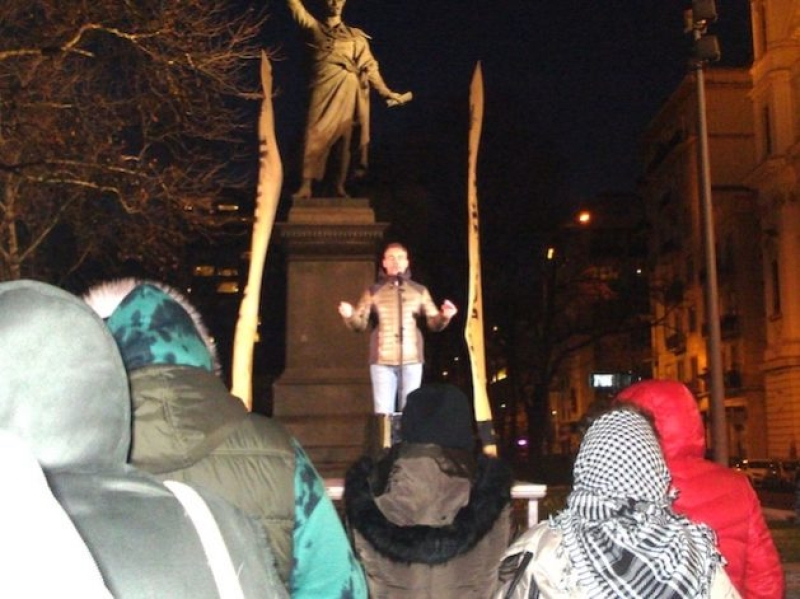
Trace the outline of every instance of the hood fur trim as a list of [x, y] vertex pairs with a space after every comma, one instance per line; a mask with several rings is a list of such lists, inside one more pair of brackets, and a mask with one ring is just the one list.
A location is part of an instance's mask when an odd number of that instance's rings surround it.
[[108, 319], [124, 299], [139, 285], [150, 285], [159, 289], [171, 297], [185, 310], [192, 320], [196, 329], [212, 358], [214, 371], [218, 376], [222, 373], [216, 344], [200, 314], [188, 298], [176, 289], [163, 283], [145, 279], [129, 278], [123, 278], [100, 283], [90, 288], [83, 296], [83, 300], [103, 319]]
[[503, 510], [511, 501], [512, 474], [510, 468], [500, 460], [480, 455], [468, 505], [459, 511], [452, 525], [440, 527], [418, 526], [398, 526], [390, 522], [377, 507], [369, 482], [370, 474], [376, 465], [371, 458], [365, 457], [356, 462], [346, 474], [344, 500], [347, 523], [360, 533], [378, 552], [394, 561], [405, 563], [441, 564], [472, 549], [493, 527]]

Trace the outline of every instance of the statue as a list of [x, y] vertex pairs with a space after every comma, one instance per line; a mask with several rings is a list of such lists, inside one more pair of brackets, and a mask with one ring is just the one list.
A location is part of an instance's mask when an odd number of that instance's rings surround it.
[[412, 93], [399, 94], [389, 89], [382, 79], [377, 62], [371, 53], [368, 36], [362, 30], [346, 25], [342, 20], [342, 11], [346, 0], [324, 0], [325, 17], [320, 21], [307, 11], [301, 0], [287, 0], [292, 15], [299, 25], [309, 32], [311, 38], [312, 78], [310, 83], [311, 93], [305, 134], [301, 186], [291, 197], [298, 199], [311, 198], [313, 181], [324, 179], [331, 150], [335, 150], [336, 172], [330, 173], [335, 196], [346, 197], [345, 182], [350, 167], [352, 134], [355, 124], [360, 126], [356, 172], [363, 173], [367, 166], [367, 152], [369, 140], [369, 94], [371, 86], [386, 100], [387, 106], [398, 106], [411, 100]]

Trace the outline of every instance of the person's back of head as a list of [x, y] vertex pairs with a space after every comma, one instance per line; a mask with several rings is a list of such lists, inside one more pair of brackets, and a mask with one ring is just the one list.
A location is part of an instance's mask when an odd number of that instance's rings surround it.
[[231, 395], [220, 377], [220, 367], [215, 344], [197, 309], [182, 293], [164, 283], [129, 278], [104, 282], [91, 287], [83, 296], [84, 301], [103, 318], [116, 343], [127, 371], [133, 406], [133, 447], [129, 459], [131, 464], [157, 475], [181, 470], [199, 462], [224, 441], [248, 416], [247, 410], [239, 399]]
[[85, 302], [93, 308], [105, 321], [117, 343], [127, 370], [131, 372], [140, 368], [156, 364], [167, 364], [191, 366], [220, 374], [220, 366], [215, 343], [199, 313], [187, 298], [175, 288], [155, 281], [126, 278], [106, 282], [93, 286], [83, 296]]
[[409, 393], [401, 418], [401, 438], [404, 443], [431, 444], [450, 449], [472, 451], [475, 447], [472, 408], [466, 395], [457, 387], [447, 384], [427, 384]]
[[[443, 384], [426, 384], [410, 393], [401, 416], [400, 428], [401, 440], [378, 465], [377, 474], [371, 478], [376, 504], [385, 517], [398, 526], [445, 526], [451, 524], [459, 510], [468, 503], [475, 465], [473, 451], [475, 444], [471, 407], [465, 394], [455, 386]], [[441, 466], [445, 463], [450, 464], [446, 469]]]
[[591, 597], [645, 597], [660, 596], [704, 597], [710, 589], [712, 573], [720, 563], [713, 532], [707, 526], [694, 524], [672, 512], [669, 491], [670, 476], [655, 431], [645, 416], [634, 409], [618, 407], [597, 418], [589, 428], [579, 450], [573, 470], [574, 486], [567, 502], [567, 509], [555, 519], [556, 526], [563, 532], [564, 543], [580, 580]]
[[18, 435], [28, 446], [44, 470], [53, 493], [70, 518], [96, 562], [105, 583], [115, 597], [219, 597], [226, 587], [210, 564], [224, 563], [213, 558], [208, 548], [215, 546], [232, 567], [221, 571], [234, 572], [234, 590], [282, 596], [284, 592], [271, 565], [271, 553], [255, 522], [214, 495], [180, 486], [212, 515], [197, 527], [172, 490], [150, 476], [126, 464], [130, 443], [130, 404], [126, 372], [115, 342], [102, 320], [80, 299], [47, 284], [28, 281], [0, 282], [0, 425], [0, 429]]
[[668, 462], [676, 458], [703, 458], [705, 451], [705, 432], [696, 399], [684, 384], [674, 380], [645, 380], [634, 384], [617, 393], [616, 402], [626, 402], [636, 406], [653, 416], [655, 428], [659, 436], [663, 452]]
[[[583, 438], [573, 469], [574, 486], [567, 499], [567, 507], [549, 522], [533, 527], [509, 548], [500, 570], [500, 588], [511, 597], [524, 579], [530, 587], [543, 584], [549, 592], [559, 585], [592, 598], [708, 597], [716, 576], [721, 572], [721, 559], [715, 545], [714, 533], [706, 526], [692, 523], [671, 511], [670, 477], [655, 431], [645, 415], [631, 406], [616, 406], [594, 419]], [[533, 573], [546, 568], [552, 569], [539, 581]], [[731, 588], [723, 572], [722, 579]]]
[[345, 483], [345, 513], [353, 534], [356, 549], [364, 563], [372, 593], [376, 596], [392, 595], [398, 597], [471, 595], [484, 597], [494, 581], [494, 563], [508, 544], [510, 533], [511, 471], [502, 461], [477, 453], [471, 404], [465, 394], [452, 385], [428, 384], [410, 393], [401, 418], [401, 440], [377, 463], [367, 456], [348, 469]]
[[644, 415], [632, 409], [621, 408], [611, 410], [600, 416], [591, 424], [580, 446], [573, 468], [573, 494], [583, 492], [599, 497], [649, 502], [663, 507], [668, 505], [667, 492], [670, 476], [653, 428]]

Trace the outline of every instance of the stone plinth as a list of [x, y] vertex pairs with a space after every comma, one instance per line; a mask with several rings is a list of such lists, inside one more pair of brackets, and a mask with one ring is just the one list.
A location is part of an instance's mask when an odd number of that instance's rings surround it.
[[274, 386], [273, 416], [283, 422], [301, 442], [323, 476], [342, 476], [347, 467], [364, 452], [372, 404], [368, 365], [368, 334], [351, 332], [345, 327], [337, 310], [338, 303], [343, 300], [355, 303], [364, 289], [375, 282], [375, 257], [387, 223], [376, 223], [368, 199], [316, 199], [294, 201], [286, 222], [276, 226], [287, 260], [286, 369]]

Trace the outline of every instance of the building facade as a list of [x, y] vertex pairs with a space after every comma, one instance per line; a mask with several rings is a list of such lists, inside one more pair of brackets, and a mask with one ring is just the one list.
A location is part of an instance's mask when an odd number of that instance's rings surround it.
[[[720, 349], [723, 364], [729, 455], [739, 457], [766, 455], [767, 435], [762, 364], [765, 347], [763, 279], [757, 195], [744, 181], [755, 166], [753, 115], [748, 97], [753, 87], [747, 69], [715, 68], [705, 70], [706, 109], [716, 248], [720, 322], [722, 341]], [[701, 197], [701, 168], [698, 158], [699, 131], [695, 74], [690, 74], [683, 80], [644, 133], [642, 149], [646, 169], [641, 188], [651, 229], [650, 245], [653, 377], [683, 381], [697, 395], [703, 414], [708, 414], [709, 385], [705, 291], [706, 276]]]
[[[750, 1], [754, 60], [750, 69], [705, 69], [708, 135], [718, 281], [729, 454], [733, 457], [796, 457], [800, 430], [800, 0], [754, 0]], [[641, 190], [653, 229], [650, 247], [653, 294], [653, 377], [682, 380], [694, 390], [705, 413], [708, 409], [707, 340], [704, 255], [698, 153], [698, 126], [695, 76], [687, 76], [644, 133], [642, 151], [646, 168]]]
[[797, 444], [800, 439], [800, 0], [752, 0], [751, 5], [754, 59], [750, 72], [752, 88], [748, 96], [754, 124], [754, 167], [743, 181], [757, 193], [764, 287], [766, 345], [762, 367], [766, 397], [766, 411], [769, 434], [767, 452], [771, 457], [797, 456]]

